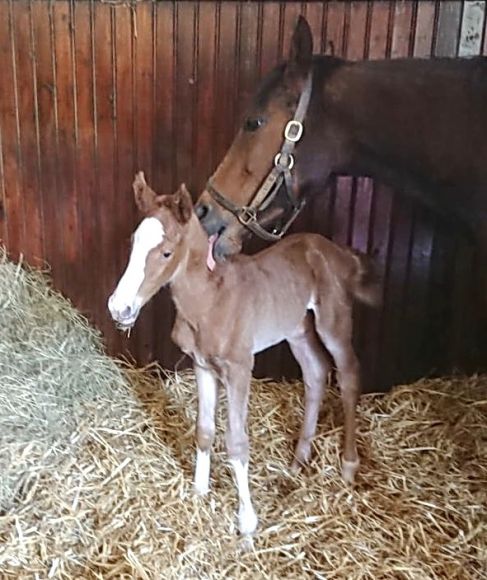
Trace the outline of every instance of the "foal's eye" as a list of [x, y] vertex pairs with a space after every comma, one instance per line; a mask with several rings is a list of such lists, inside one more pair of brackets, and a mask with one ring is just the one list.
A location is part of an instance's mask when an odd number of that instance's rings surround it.
[[170, 257], [172, 253], [169, 251], [165, 251], [164, 253], [163, 251], [163, 256], [164, 258], [168, 258]]
[[244, 125], [244, 130], [248, 132], [254, 132], [262, 126], [264, 125], [265, 121], [262, 117], [250, 118], [250, 117], [245, 120]]

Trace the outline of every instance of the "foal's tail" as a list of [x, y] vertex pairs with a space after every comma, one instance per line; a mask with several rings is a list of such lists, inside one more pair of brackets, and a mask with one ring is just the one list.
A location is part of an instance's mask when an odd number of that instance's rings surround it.
[[352, 277], [352, 286], [351, 291], [354, 297], [359, 301], [370, 306], [379, 306], [382, 301], [382, 286], [381, 281], [374, 264], [371, 259], [367, 256], [354, 250], [350, 250], [354, 261], [354, 269]]

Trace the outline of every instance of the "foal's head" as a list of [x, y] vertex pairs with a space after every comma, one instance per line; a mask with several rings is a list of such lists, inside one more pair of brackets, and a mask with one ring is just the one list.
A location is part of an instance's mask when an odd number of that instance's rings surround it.
[[159, 289], [170, 282], [187, 254], [188, 246], [186, 236], [193, 209], [191, 197], [183, 183], [174, 195], [157, 195], [146, 183], [142, 171], [136, 175], [133, 185], [136, 204], [144, 217], [132, 236], [132, 246], [128, 265], [114, 292], [109, 298], [108, 305], [112, 317], [122, 328], [130, 328], [135, 322], [142, 308]]
[[[248, 205], [274, 165], [275, 159], [283, 144], [285, 127], [295, 114], [301, 96], [307, 85], [312, 63], [312, 38], [309, 26], [305, 19], [300, 17], [294, 31], [289, 58], [285, 64], [277, 67], [265, 78], [247, 112], [246, 117], [231, 146], [212, 177], [209, 185], [201, 196], [195, 209], [201, 223], [209, 235], [220, 235], [214, 246], [214, 255], [217, 260], [221, 260], [227, 255], [240, 251], [242, 237], [246, 229], [231, 212], [224, 208], [212, 195], [212, 188], [235, 205], [241, 207]], [[292, 199], [287, 195], [284, 186], [279, 191], [269, 208], [265, 210], [264, 215], [259, 214], [259, 221], [272, 224], [277, 219], [287, 216], [292, 209]], [[295, 190], [292, 195], [297, 196]]]

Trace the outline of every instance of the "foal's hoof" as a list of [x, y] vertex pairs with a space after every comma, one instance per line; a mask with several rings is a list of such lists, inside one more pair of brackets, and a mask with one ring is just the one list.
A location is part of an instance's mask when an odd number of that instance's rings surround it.
[[247, 510], [239, 509], [239, 531], [242, 536], [250, 536], [254, 534], [257, 528], [258, 524], [258, 519], [256, 514], [253, 510], [245, 509]]
[[312, 452], [310, 440], [306, 439], [302, 440], [300, 439], [296, 447], [293, 461], [290, 468], [292, 473], [296, 473], [301, 470], [309, 464], [311, 457]]
[[248, 553], [252, 551], [254, 547], [253, 536], [251, 535], [248, 535], [244, 536], [240, 539], [238, 548], [241, 553]]
[[302, 470], [304, 466], [304, 464], [298, 460], [296, 459], [295, 458], [291, 464], [290, 469], [291, 473], [296, 474]]
[[193, 483], [193, 490], [195, 495], [202, 497], [206, 496], [209, 492], [209, 486], [207, 485], [199, 485], [195, 483], [194, 485]]
[[358, 470], [360, 463], [359, 457], [354, 461], [349, 461], [342, 458], [342, 476], [345, 482], [349, 484], [353, 484], [355, 480], [355, 476]]

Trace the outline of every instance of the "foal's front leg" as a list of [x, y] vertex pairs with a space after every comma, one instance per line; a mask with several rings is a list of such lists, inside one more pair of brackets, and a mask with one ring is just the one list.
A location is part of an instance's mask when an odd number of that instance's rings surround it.
[[206, 494], [209, 489], [210, 461], [210, 452], [215, 434], [215, 411], [217, 399], [217, 384], [216, 379], [213, 373], [207, 369], [195, 365], [194, 370], [195, 370], [198, 392], [198, 411], [196, 433], [197, 446], [196, 465], [194, 480], [194, 486], [197, 493], [202, 494]]
[[248, 479], [249, 443], [247, 428], [247, 418], [251, 373], [252, 366], [246, 366], [235, 364], [231, 364], [227, 367], [224, 380], [227, 393], [228, 415], [228, 424], [226, 434], [226, 444], [230, 462], [233, 468], [239, 495], [239, 530], [241, 534], [248, 535], [254, 532], [259, 522], [251, 501]]

